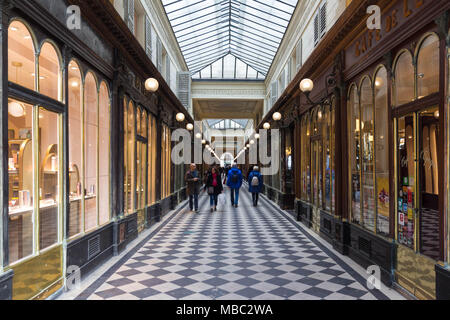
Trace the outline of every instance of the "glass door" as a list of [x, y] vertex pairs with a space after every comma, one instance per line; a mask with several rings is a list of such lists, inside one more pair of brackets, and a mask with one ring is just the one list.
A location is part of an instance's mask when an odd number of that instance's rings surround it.
[[404, 116], [397, 120], [398, 172], [398, 201], [397, 212], [398, 226], [397, 230], [398, 242], [434, 260], [439, 260], [440, 256], [439, 219], [439, 186], [438, 163], [438, 152], [437, 143], [439, 135], [439, 112], [436, 106], [422, 111]]
[[60, 153], [62, 142], [62, 116], [41, 107], [29, 105], [15, 100], [10, 100], [10, 106], [14, 105], [18, 112], [13, 112], [12, 106], [8, 118], [8, 129], [10, 135], [9, 151], [10, 155], [9, 166], [10, 194], [9, 209], [9, 226], [10, 266], [14, 270], [13, 287], [13, 299], [21, 300], [26, 299], [42, 299], [47, 297], [63, 286], [63, 257], [62, 253], [63, 207], [63, 196], [62, 187], [63, 183], [62, 158]]

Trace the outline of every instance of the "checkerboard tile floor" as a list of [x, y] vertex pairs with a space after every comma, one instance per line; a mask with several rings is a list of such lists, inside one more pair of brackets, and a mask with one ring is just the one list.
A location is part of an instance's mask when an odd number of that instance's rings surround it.
[[102, 299], [131, 300], [141, 299], [160, 300], [168, 299], [205, 300], [217, 299], [224, 300], [318, 300], [388, 299], [380, 292], [374, 293], [365, 287], [364, 279], [341, 260], [332, 258], [333, 254], [329, 255], [328, 249], [315, 243], [289, 220], [269, 206], [266, 200], [260, 200], [259, 207], [253, 208], [248, 191], [243, 188], [240, 195], [240, 203], [237, 209], [231, 207], [228, 191], [226, 195], [227, 205], [212, 214], [209, 210], [209, 199], [205, 194], [200, 197], [200, 213], [192, 213], [185, 208], [116, 270], [110, 270], [103, 276], [104, 282], [99, 286], [92, 285], [79, 295], [77, 299], [102, 300]]

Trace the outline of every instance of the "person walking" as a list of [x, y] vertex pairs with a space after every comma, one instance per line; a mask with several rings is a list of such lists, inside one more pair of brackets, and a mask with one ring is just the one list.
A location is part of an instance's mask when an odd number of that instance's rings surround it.
[[210, 195], [210, 200], [211, 212], [216, 211], [217, 211], [218, 197], [218, 195], [222, 193], [223, 189], [223, 187], [219, 170], [215, 167], [212, 167], [210, 172], [209, 170], [206, 181], [206, 187], [209, 197]]
[[259, 198], [259, 194], [262, 190], [263, 184], [263, 179], [261, 174], [259, 171], [259, 167], [255, 166], [251, 172], [250, 173], [248, 179], [249, 188], [249, 192], [252, 193], [253, 206], [257, 206]]
[[200, 186], [201, 182], [198, 171], [195, 164], [193, 162], [190, 166], [190, 170], [186, 172], [185, 179], [187, 186], [187, 193], [189, 197], [189, 206], [192, 212], [195, 207], [195, 212], [198, 212], [198, 198], [200, 191]]
[[238, 207], [239, 195], [239, 191], [242, 185], [242, 182], [243, 178], [241, 170], [238, 168], [237, 164], [233, 164], [232, 168], [229, 170], [227, 178], [227, 186], [230, 187], [231, 191], [231, 200], [232, 206], [236, 207], [237, 208]]

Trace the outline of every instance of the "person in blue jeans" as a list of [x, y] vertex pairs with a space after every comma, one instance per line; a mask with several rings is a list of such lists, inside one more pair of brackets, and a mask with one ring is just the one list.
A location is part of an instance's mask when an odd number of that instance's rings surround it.
[[255, 166], [248, 176], [249, 192], [252, 193], [253, 206], [257, 207], [259, 197], [259, 193], [262, 191], [263, 183], [263, 179], [261, 174], [259, 171], [259, 167]]
[[232, 168], [229, 171], [227, 177], [227, 186], [230, 187], [231, 191], [231, 200], [232, 206], [236, 207], [237, 208], [238, 207], [239, 195], [239, 191], [242, 185], [242, 182], [243, 178], [241, 170], [237, 167], [237, 164], [233, 164]]
[[223, 187], [219, 170], [215, 167], [211, 167], [211, 171], [208, 172], [206, 180], [206, 188], [207, 192], [210, 197], [210, 200], [211, 212], [216, 211], [217, 211], [218, 197], [218, 195], [222, 193], [223, 189]]
[[186, 173], [185, 178], [185, 179], [187, 186], [187, 194], [189, 197], [189, 206], [191, 211], [193, 211], [195, 207], [195, 212], [198, 212], [198, 198], [200, 191], [200, 176], [195, 164], [194, 163], [190, 165], [190, 170]]

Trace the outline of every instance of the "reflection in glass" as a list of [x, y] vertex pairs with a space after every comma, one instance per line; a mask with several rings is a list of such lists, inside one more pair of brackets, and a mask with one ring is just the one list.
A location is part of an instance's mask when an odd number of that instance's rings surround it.
[[375, 121], [376, 125], [375, 130], [376, 156], [375, 161], [376, 169], [376, 183], [377, 213], [377, 232], [385, 235], [389, 235], [389, 148], [388, 141], [389, 137], [389, 124], [387, 92], [387, 75], [386, 68], [380, 68], [375, 77]]
[[69, 237], [76, 235], [82, 231], [82, 203], [81, 203], [83, 175], [82, 156], [82, 114], [82, 82], [80, 69], [78, 65], [74, 60], [69, 63], [68, 77], [69, 81], [68, 87], [69, 111], [68, 121], [69, 129], [68, 131], [69, 135], [69, 197], [70, 203], [69, 218]]
[[420, 252], [425, 255], [435, 260], [440, 260], [439, 204], [439, 186], [438, 163], [438, 155], [437, 144], [439, 133], [439, 112], [437, 107], [425, 110], [419, 114], [420, 131], [421, 135], [419, 152], [420, 166], [420, 189], [421, 201], [420, 220], [419, 224], [420, 228]]
[[415, 95], [414, 91], [414, 68], [411, 55], [408, 51], [404, 51], [399, 57], [396, 64], [395, 69], [395, 75], [394, 98], [394, 102], [396, 106], [399, 106], [410, 102], [414, 100]]
[[323, 208], [331, 213], [331, 175], [332, 171], [331, 154], [331, 116], [330, 112], [329, 107], [326, 107], [323, 117], [322, 131], [323, 147], [323, 155], [324, 177], [324, 203]]
[[9, 99], [8, 114], [8, 173], [9, 187], [8, 210], [9, 218], [8, 222], [9, 244], [9, 262], [13, 263], [33, 253], [33, 219], [34, 221], [33, 208], [34, 189], [33, 180], [33, 134], [32, 130], [33, 124], [33, 106], [15, 100]]
[[58, 242], [58, 217], [60, 202], [59, 196], [61, 191], [59, 181], [60, 168], [59, 163], [59, 123], [60, 117], [55, 113], [39, 108], [39, 129], [40, 134], [39, 139], [40, 143], [39, 154], [40, 171], [39, 174], [39, 195], [40, 199], [39, 206], [39, 246], [40, 250], [47, 248]]
[[33, 41], [31, 34], [25, 25], [18, 21], [12, 21], [8, 30], [8, 80], [15, 83], [32, 90], [35, 90], [35, 51]]
[[107, 223], [110, 219], [110, 181], [109, 177], [110, 167], [110, 98], [108, 88], [104, 81], [100, 84], [99, 99], [99, 166], [98, 170], [99, 174], [99, 188], [98, 192], [99, 200], [98, 204], [99, 206], [99, 215], [100, 225]]
[[98, 100], [97, 83], [92, 73], [88, 73], [85, 80], [84, 96], [85, 100], [84, 111], [84, 125], [85, 135], [84, 139], [85, 149], [85, 231], [92, 229], [98, 225], [97, 216], [97, 154], [98, 132]]
[[439, 67], [440, 63], [439, 58], [439, 38], [434, 34], [427, 37], [423, 42], [420, 48], [417, 64], [418, 96], [419, 99], [426, 96], [439, 91]]
[[45, 42], [41, 49], [39, 57], [39, 92], [47, 96], [56, 100], [59, 100], [60, 96], [60, 73], [59, 57], [53, 45], [48, 42]]
[[397, 134], [398, 154], [398, 184], [399, 188], [398, 193], [398, 242], [414, 249], [414, 230], [415, 190], [415, 152], [414, 145], [415, 141], [414, 126], [414, 115], [409, 115], [398, 119], [398, 130]]
[[350, 181], [351, 205], [351, 211], [352, 221], [359, 224], [361, 220], [360, 201], [360, 123], [359, 100], [356, 86], [352, 86], [349, 94], [348, 109], [350, 113], [349, 134], [349, 145], [350, 173], [351, 174]]
[[362, 196], [363, 226], [372, 231], [374, 230], [375, 220], [375, 197], [374, 174], [374, 118], [373, 97], [371, 83], [369, 79], [366, 77], [362, 84], [361, 91], [361, 140], [362, 146], [361, 151], [362, 155], [361, 160], [361, 179]]

